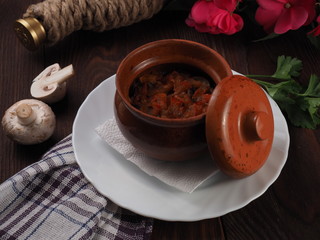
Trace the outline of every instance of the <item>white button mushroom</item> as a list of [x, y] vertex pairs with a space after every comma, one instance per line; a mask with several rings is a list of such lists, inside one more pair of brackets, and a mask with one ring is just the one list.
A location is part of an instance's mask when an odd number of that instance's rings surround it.
[[66, 92], [66, 81], [71, 78], [74, 74], [74, 72], [72, 64], [62, 69], [60, 67], [57, 63], [48, 67], [43, 71], [34, 79], [30, 89], [31, 95], [33, 97], [47, 103], [52, 103], [56, 102], [60, 100], [65, 96]]
[[27, 145], [40, 143], [46, 140], [51, 137], [54, 131], [56, 123], [55, 115], [51, 109], [48, 105], [38, 100], [34, 99], [26, 99], [17, 102], [7, 109], [2, 119], [2, 123], [3, 129], [6, 135], [13, 140], [21, 144]]

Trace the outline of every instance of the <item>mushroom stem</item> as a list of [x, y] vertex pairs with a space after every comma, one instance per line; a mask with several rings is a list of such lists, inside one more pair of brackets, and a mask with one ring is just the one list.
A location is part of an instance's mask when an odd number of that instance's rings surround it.
[[16, 108], [16, 112], [18, 120], [21, 125], [28, 125], [32, 123], [36, 119], [36, 115], [31, 106], [27, 104], [23, 103]]
[[60, 84], [64, 82], [68, 79], [74, 75], [74, 72], [72, 64], [71, 64], [66, 67], [62, 69], [51, 75], [45, 79], [44, 78], [43, 84], [43, 88], [44, 90], [49, 89], [49, 86], [53, 84]]

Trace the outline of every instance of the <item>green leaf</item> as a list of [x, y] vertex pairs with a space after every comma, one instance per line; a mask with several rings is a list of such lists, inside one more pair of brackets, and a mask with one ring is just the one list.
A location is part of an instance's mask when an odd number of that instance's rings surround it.
[[309, 112], [304, 111], [295, 104], [285, 105], [285, 109], [281, 109], [284, 110], [287, 114], [287, 116], [290, 121], [294, 126], [299, 127], [311, 129], [315, 129], [318, 124], [314, 121], [308, 113]]
[[319, 77], [313, 74], [310, 77], [309, 83], [307, 88], [305, 92], [301, 94], [298, 95], [302, 96], [311, 96], [315, 97], [320, 96], [320, 81]]
[[293, 58], [289, 56], [279, 56], [277, 60], [277, 67], [276, 72], [271, 76], [274, 78], [276, 78], [288, 80], [292, 78], [293, 77], [298, 77], [302, 68], [302, 61], [296, 58]]
[[[270, 95], [269, 91], [273, 86], [274, 84], [268, 82], [255, 79], [250, 79], [257, 83], [261, 86], [266, 89], [269, 95]], [[252, 75], [247, 75], [247, 77], [249, 77]]]
[[301, 86], [295, 81], [291, 79], [287, 81], [280, 82], [275, 84], [259, 80], [253, 79], [251, 79], [263, 87], [268, 93], [272, 98], [282, 99], [283, 98], [290, 99], [290, 97], [291, 95], [299, 93], [301, 89]]
[[313, 97], [300, 97], [296, 99], [296, 106], [300, 106], [299, 107], [304, 113], [304, 117], [299, 119], [299, 122], [302, 127], [304, 127], [308, 126], [308, 128], [315, 129], [320, 123], [319, 106], [320, 108], [320, 97], [315, 98]]
[[294, 126], [312, 129], [316, 129], [319, 124], [320, 126], [320, 79], [315, 74], [311, 75], [307, 88], [303, 88], [298, 82], [293, 79], [293, 77], [298, 77], [302, 68], [302, 63], [299, 59], [285, 56], [279, 56], [277, 63], [277, 70], [272, 76], [250, 75], [247, 76], [261, 77], [263, 78], [267, 77], [285, 80], [276, 83], [272, 83], [255, 79], [251, 79], [264, 88], [272, 98], [276, 101], [280, 108], [287, 116], [287, 117]]
[[270, 87], [270, 96], [274, 96], [275, 97], [280, 94], [289, 97], [294, 94], [299, 92], [301, 88], [301, 87], [296, 81], [292, 80], [288, 80], [288, 81], [281, 82], [276, 84], [275, 83], [271, 89]]
[[308, 34], [308, 38], [310, 41], [316, 48], [320, 49], [320, 37], [318, 36], [313, 36], [312, 34]]
[[280, 34], [272, 33], [267, 35], [266, 36], [259, 39], [252, 41], [254, 42], [258, 42], [267, 40], [275, 38], [279, 36], [280, 36]]
[[319, 112], [320, 102], [320, 98], [307, 98], [306, 100], [308, 101], [309, 105], [308, 110], [311, 117], [316, 127], [316, 125], [320, 124], [320, 117]]

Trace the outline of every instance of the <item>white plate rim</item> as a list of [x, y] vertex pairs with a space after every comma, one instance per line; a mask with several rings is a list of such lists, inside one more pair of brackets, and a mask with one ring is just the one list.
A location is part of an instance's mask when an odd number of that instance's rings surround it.
[[[276, 164], [270, 156], [265, 165], [255, 174], [245, 179], [237, 180], [227, 178], [221, 173], [208, 180], [191, 194], [183, 193], [178, 190], [174, 189], [146, 174], [135, 166], [124, 159], [110, 148], [97, 135], [94, 131], [95, 127], [102, 123], [108, 119], [95, 119], [91, 114], [95, 112], [102, 112], [108, 108], [103, 108], [104, 103], [99, 102], [100, 98], [107, 98], [108, 106], [112, 106], [112, 113], [107, 113], [111, 116], [113, 116], [113, 98], [112, 94], [101, 97], [101, 92], [110, 91], [114, 94], [115, 88], [114, 84], [115, 78], [115, 74], [101, 83], [89, 94], [80, 107], [74, 120], [72, 134], [72, 142], [76, 160], [84, 175], [93, 186], [103, 195], [119, 206], [141, 215], [167, 221], [196, 221], [221, 216], [241, 208], [260, 196], [265, 192], [278, 177], [287, 159], [290, 140], [287, 124], [285, 119], [276, 103], [269, 97], [270, 102], [275, 116], [275, 139], [271, 154], [273, 157], [273, 150], [275, 149], [276, 153], [281, 155]], [[107, 152], [109, 156], [106, 163], [110, 165], [119, 171], [125, 171], [131, 175], [128, 180], [137, 181], [138, 185], [130, 184], [141, 189], [136, 189], [142, 197], [132, 196], [136, 193], [126, 186], [126, 190], [132, 194], [131, 198], [126, 200], [124, 190], [119, 193], [113, 181], [119, 181], [119, 179], [106, 179], [101, 172], [103, 167], [107, 168], [101, 160], [95, 162], [99, 168], [88, 163], [88, 161], [92, 161], [91, 156], [97, 154], [92, 152], [93, 150], [97, 151], [102, 155]], [[240, 195], [247, 194], [235, 203], [223, 200], [217, 201], [220, 196], [215, 196], [214, 201], [218, 202], [220, 206], [214, 206], [208, 195], [213, 194], [207, 191], [219, 189], [220, 193], [233, 195], [232, 198], [239, 197]], [[158, 194], [158, 199], [151, 197], [142, 196], [144, 188], [156, 195]], [[243, 187], [239, 190], [236, 186], [247, 186], [246, 191], [251, 188], [258, 189], [256, 191], [243, 193]], [[171, 198], [169, 202], [161, 199], [161, 193]], [[107, 185], [101, 182], [106, 180], [114, 188], [110, 190]], [[228, 190], [226, 187], [230, 188], [230, 181], [234, 185], [233, 189]], [[91, 135], [93, 138], [84, 139], [83, 136]], [[269, 173], [272, 169], [271, 177], [266, 175], [265, 170]], [[118, 186], [122, 189], [129, 181]], [[88, 126], [82, 122], [87, 120], [90, 126]], [[202, 199], [201, 196], [208, 196], [208, 199]], [[92, 110], [92, 103], [97, 110]], [[121, 160], [109, 160], [114, 158], [118, 158]], [[256, 186], [258, 181], [261, 186]], [[164, 201], [157, 204], [158, 203], [154, 201]], [[144, 204], [137, 202], [141, 200]], [[107, 173], [112, 175], [112, 171]]]

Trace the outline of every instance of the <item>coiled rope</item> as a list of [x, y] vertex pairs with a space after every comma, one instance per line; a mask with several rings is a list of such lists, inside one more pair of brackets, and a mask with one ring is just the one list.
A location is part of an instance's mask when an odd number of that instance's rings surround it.
[[160, 11], [164, 4], [165, 0], [59, 0], [47, 0], [37, 4], [30, 5], [23, 16], [24, 18], [31, 17], [37, 18], [42, 24], [46, 31], [47, 39], [45, 44], [53, 45], [73, 32], [81, 29], [86, 30], [99, 31], [103, 31], [130, 25], [139, 21], [150, 18], [155, 14]]

